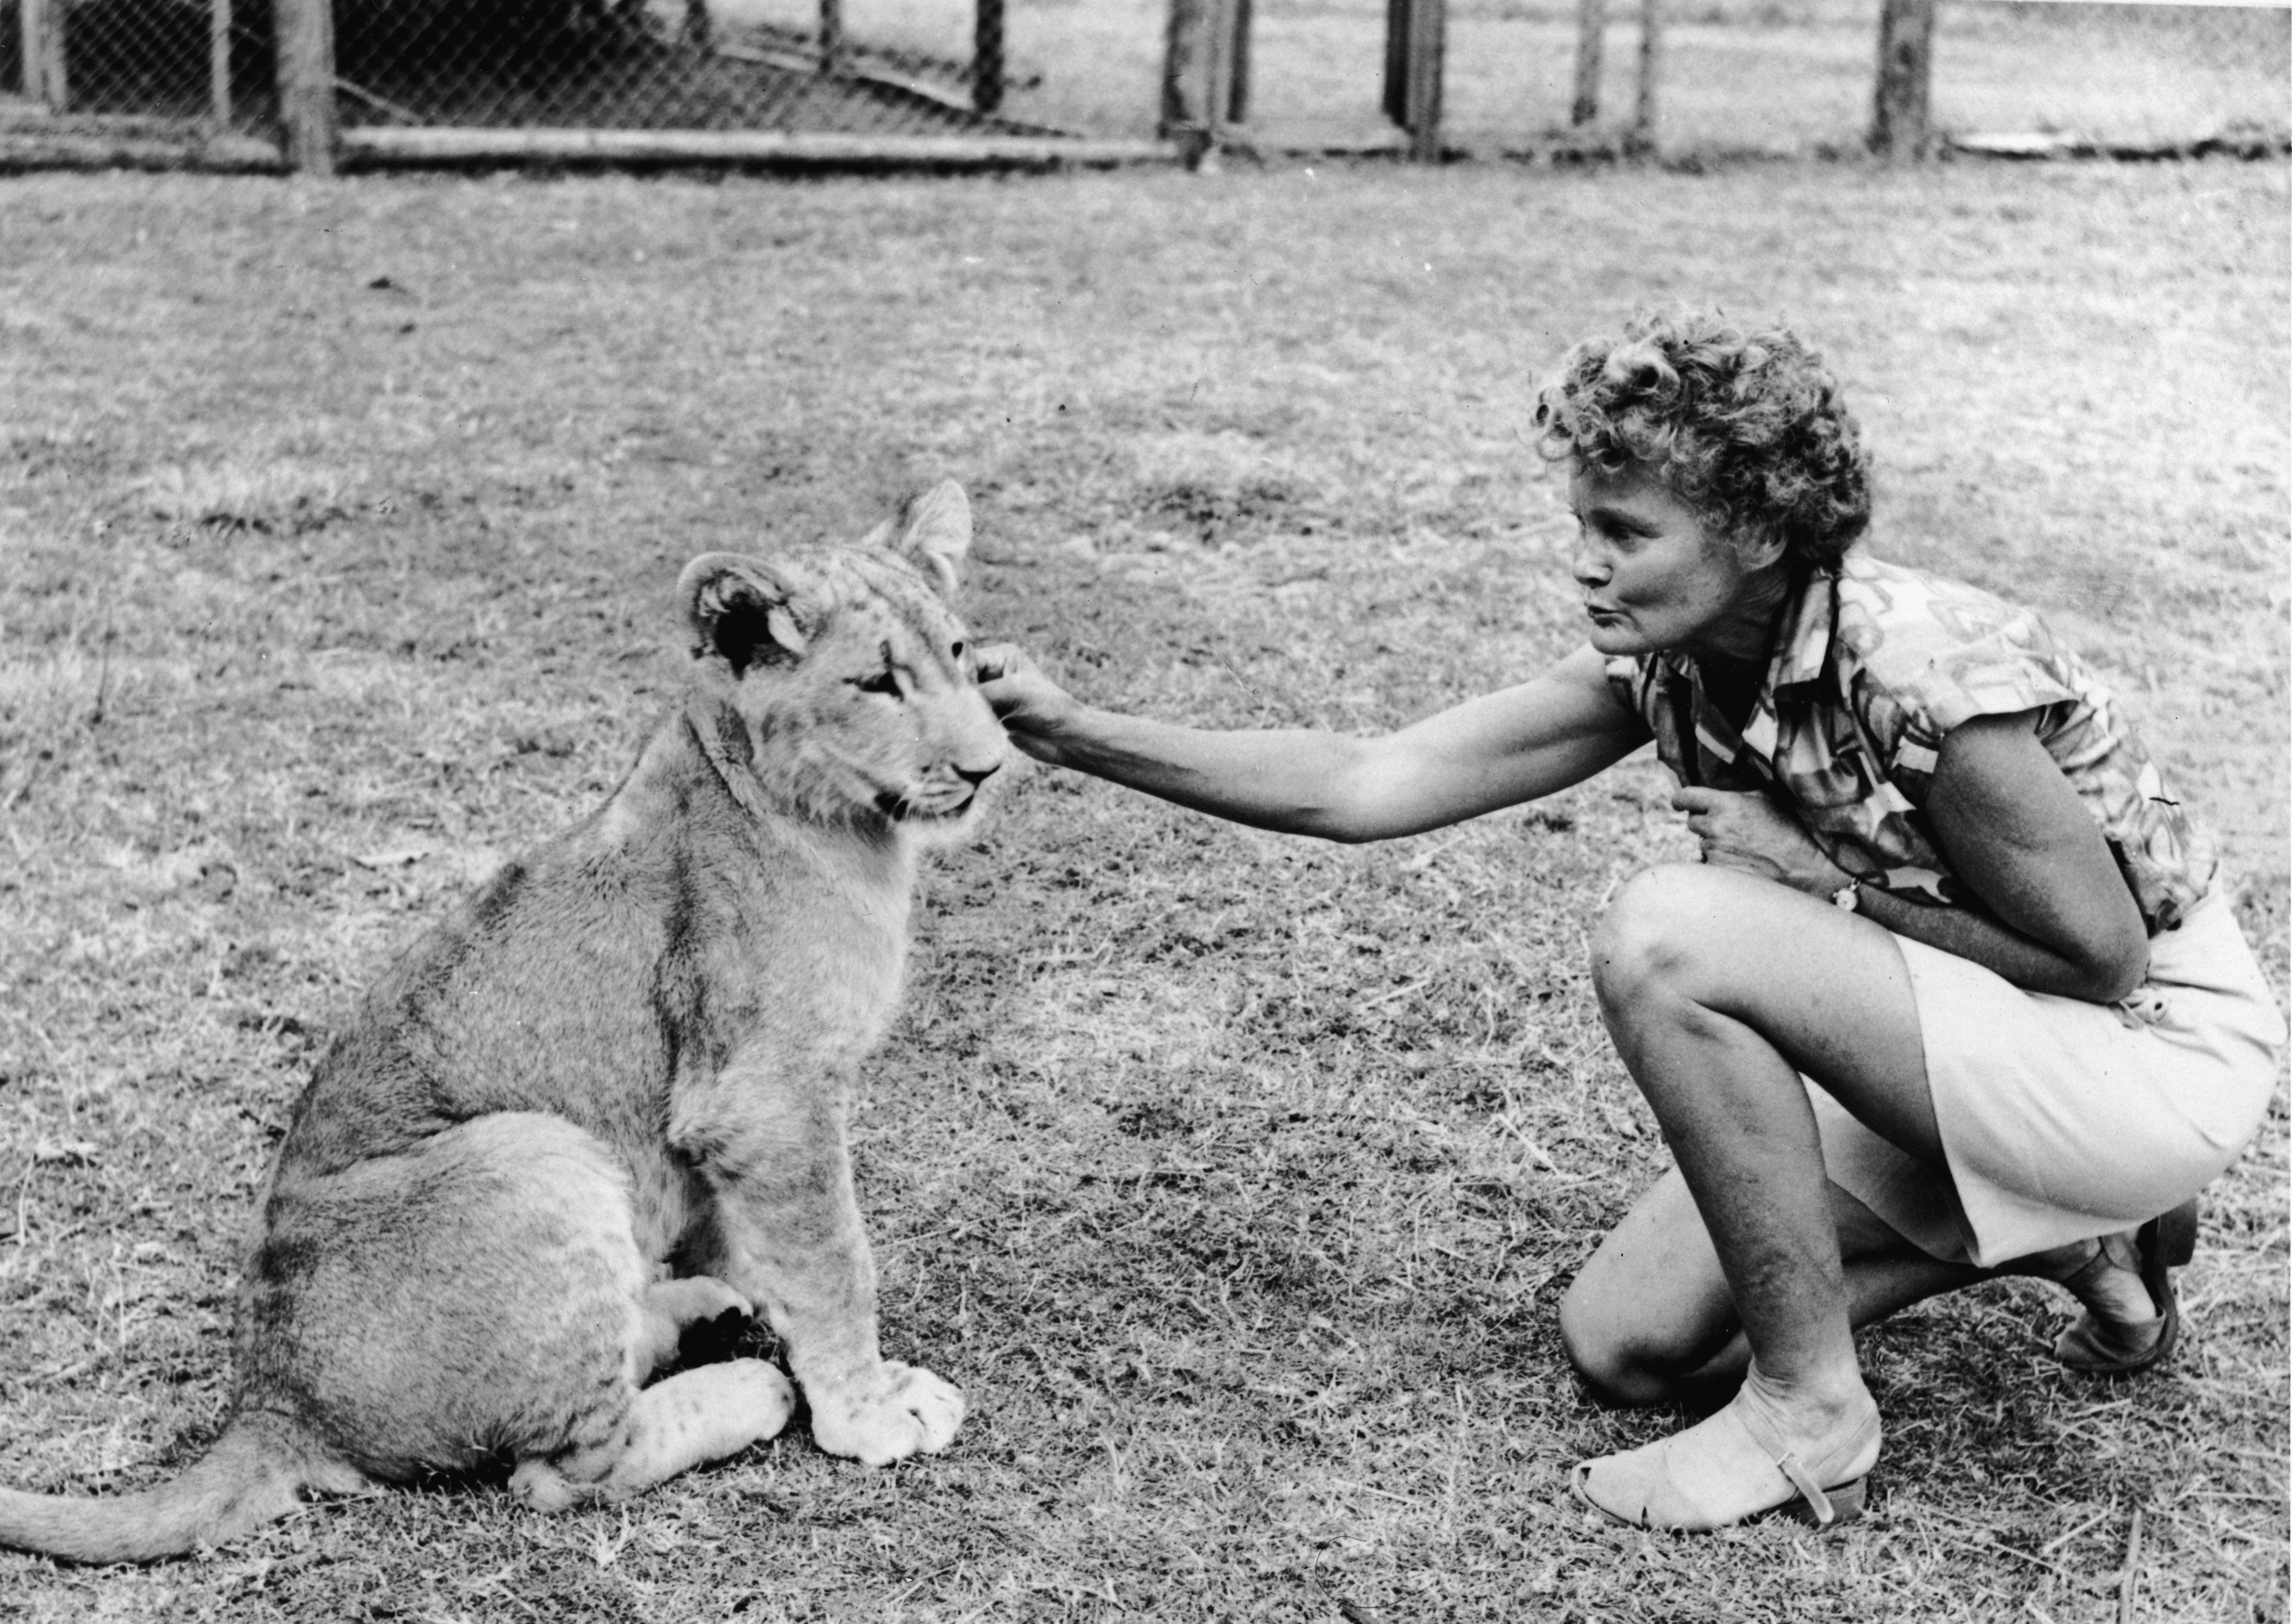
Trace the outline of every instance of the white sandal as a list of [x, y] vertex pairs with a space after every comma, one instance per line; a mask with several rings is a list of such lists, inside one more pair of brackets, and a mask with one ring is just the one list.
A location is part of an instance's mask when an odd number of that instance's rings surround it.
[[1693, 1427], [1643, 1447], [1579, 1464], [1571, 1472], [1571, 1489], [1581, 1500], [1618, 1522], [1642, 1528], [1704, 1532], [1779, 1511], [1824, 1529], [1856, 1521], [1863, 1510], [1868, 1473], [1879, 1452], [1882, 1432], [1875, 1403], [1859, 1426], [1812, 1464], [1787, 1445], [1771, 1414], [1775, 1408], [1754, 1365], [1730, 1405]]

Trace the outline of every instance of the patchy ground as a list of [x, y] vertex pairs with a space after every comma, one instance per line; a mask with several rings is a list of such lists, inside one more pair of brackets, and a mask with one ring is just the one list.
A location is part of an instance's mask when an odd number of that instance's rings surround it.
[[[314, 1052], [380, 964], [504, 856], [590, 806], [620, 774], [668, 679], [667, 588], [695, 551], [863, 527], [909, 487], [952, 472], [974, 493], [985, 561], [969, 602], [980, 634], [1021, 638], [1093, 698], [1203, 721], [1384, 727], [1534, 668], [1574, 639], [1559, 490], [1521, 431], [1533, 378], [1576, 334], [1672, 296], [1791, 317], [1845, 373], [1882, 460], [1880, 551], [2038, 603], [2083, 643], [2229, 843], [2240, 908], [2282, 988], [2286, 907], [2287, 171], [2280, 165], [2011, 169], [1761, 168], [1702, 177], [1332, 169], [964, 183], [28, 179], [0, 186], [0, 1475], [37, 1489], [123, 1490], [196, 1454], [226, 1395], [229, 1306], [252, 1190]], [[207, 1558], [141, 1572], [77, 1572], [0, 1554], [0, 1618], [871, 1619], [2280, 1620], [2285, 1614], [2285, 1117], [2208, 1199], [2183, 1356], [2121, 1391], [2076, 1382], [2045, 1355], [2065, 1298], [2006, 1285], [1926, 1307], [1865, 1339], [1890, 1438], [1869, 1521], [1828, 1541], [1780, 1528], [1656, 1540], [1586, 1520], [1563, 1491], [1568, 1462], [1678, 1425], [1586, 1404], [1561, 1364], [1552, 1308], [1570, 1272], [1663, 1158], [1584, 985], [1582, 934], [1614, 882], [1686, 844], [1644, 762], [1551, 803], [1390, 847], [1338, 850], [1237, 832], [1087, 782], [1024, 770], [981, 838], [932, 871], [910, 1011], [873, 1080], [859, 1146], [892, 1348], [964, 1385], [974, 1413], [949, 1455], [884, 1473], [823, 1459], [800, 1433], [619, 1510], [545, 1519], [477, 1483], [326, 1506]]]

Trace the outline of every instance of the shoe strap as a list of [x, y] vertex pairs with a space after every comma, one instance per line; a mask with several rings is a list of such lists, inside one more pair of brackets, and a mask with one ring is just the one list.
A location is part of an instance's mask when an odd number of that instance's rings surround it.
[[1829, 1527], [1836, 1520], [1836, 1511], [1827, 1493], [1795, 1451], [1786, 1446], [1763, 1417], [1755, 1415], [1739, 1401], [1731, 1406], [1743, 1430], [1798, 1491], [1819, 1529]]

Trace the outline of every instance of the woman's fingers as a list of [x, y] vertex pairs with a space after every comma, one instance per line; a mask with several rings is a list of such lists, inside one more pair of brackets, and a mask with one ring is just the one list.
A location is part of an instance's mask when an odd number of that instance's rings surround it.
[[1005, 642], [988, 645], [972, 649], [972, 664], [973, 679], [981, 684], [1003, 679], [1017, 674], [1026, 664], [1024, 654], [1016, 645]]

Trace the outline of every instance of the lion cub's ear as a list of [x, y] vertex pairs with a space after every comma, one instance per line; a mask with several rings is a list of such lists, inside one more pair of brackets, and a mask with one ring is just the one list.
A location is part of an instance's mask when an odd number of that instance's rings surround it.
[[898, 540], [891, 539], [891, 526], [879, 529], [873, 537], [924, 568], [943, 598], [953, 599], [960, 585], [960, 567], [969, 551], [972, 531], [971, 514], [964, 491], [954, 479], [945, 479], [908, 504], [902, 515]]
[[704, 664], [718, 665], [736, 681], [755, 664], [789, 663], [801, 656], [808, 641], [792, 609], [795, 590], [760, 560], [731, 553], [709, 553], [693, 559], [683, 570], [677, 591], [694, 634], [693, 655]]

